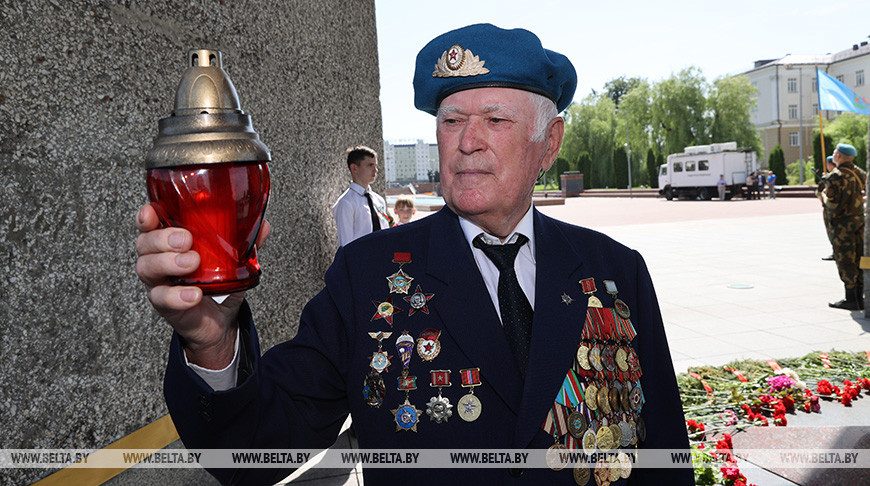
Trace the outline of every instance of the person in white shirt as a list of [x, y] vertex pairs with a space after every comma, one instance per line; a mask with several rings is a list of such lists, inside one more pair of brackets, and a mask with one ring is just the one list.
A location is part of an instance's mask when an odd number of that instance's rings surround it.
[[378, 170], [377, 155], [375, 151], [368, 147], [360, 145], [347, 149], [347, 165], [351, 174], [352, 182], [350, 186], [339, 198], [331, 209], [336, 222], [338, 242], [339, 246], [344, 246], [356, 239], [377, 230], [391, 227], [392, 223], [384, 198], [370, 189], [370, 184], [377, 178]]

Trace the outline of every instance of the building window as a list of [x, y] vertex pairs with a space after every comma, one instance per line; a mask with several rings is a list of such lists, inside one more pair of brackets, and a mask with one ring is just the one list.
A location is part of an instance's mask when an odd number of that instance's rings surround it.
[[788, 78], [787, 83], [787, 88], [789, 93], [797, 93], [798, 91], [798, 87], [797, 78]]
[[864, 72], [863, 70], [860, 70], [856, 72], [856, 87], [864, 86], [865, 83]]
[[789, 132], [789, 134], [790, 146], [795, 147], [799, 146], [799, 133], [797, 132]]
[[844, 75], [835, 76], [837, 77], [835, 78], [840, 82], [845, 84], [845, 82]]
[[798, 117], [798, 105], [788, 105], [788, 118], [791, 119], [797, 119]]
[[812, 106], [812, 111], [813, 113], [817, 113], [819, 110], [819, 105], [816, 103], [815, 102]]
[[812, 81], [812, 92], [817, 92], [818, 80], [815, 76]]

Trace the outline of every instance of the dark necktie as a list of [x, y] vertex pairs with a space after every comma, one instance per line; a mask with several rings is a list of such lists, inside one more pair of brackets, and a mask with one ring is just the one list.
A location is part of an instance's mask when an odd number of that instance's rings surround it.
[[366, 191], [364, 194], [368, 202], [368, 206], [369, 206], [372, 223], [372, 232], [376, 231], [381, 229], [380, 222], [378, 215], [374, 207], [371, 195]]
[[519, 284], [514, 266], [515, 259], [522, 245], [528, 242], [528, 238], [519, 233], [516, 242], [511, 244], [499, 245], [487, 245], [481, 234], [473, 240], [473, 245], [482, 250], [487, 257], [492, 261], [499, 271], [497, 294], [502, 322], [507, 339], [523, 377], [525, 376], [529, 354], [533, 310], [527, 298]]

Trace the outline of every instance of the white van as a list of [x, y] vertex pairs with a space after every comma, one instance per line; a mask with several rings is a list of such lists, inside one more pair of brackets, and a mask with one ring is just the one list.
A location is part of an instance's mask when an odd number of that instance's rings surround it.
[[736, 141], [716, 144], [686, 147], [683, 153], [668, 155], [666, 164], [659, 166], [659, 193], [670, 200], [676, 197], [685, 197], [693, 199], [709, 200], [717, 195], [717, 185], [720, 175], [724, 175], [727, 184], [726, 199], [730, 199], [736, 195], [744, 196], [747, 176], [759, 169], [755, 152], [750, 150], [738, 150]]

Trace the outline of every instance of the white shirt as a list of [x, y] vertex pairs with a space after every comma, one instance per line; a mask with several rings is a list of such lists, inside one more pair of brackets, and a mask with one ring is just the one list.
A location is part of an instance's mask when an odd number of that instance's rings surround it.
[[[534, 248], [533, 205], [532, 205], [511, 234], [505, 241], [504, 244], [515, 242], [518, 233], [527, 237], [529, 241], [521, 247], [514, 264], [520, 286], [527, 297], [532, 308], [534, 309], [535, 301], [535, 277], [536, 265]], [[498, 238], [488, 234], [468, 220], [460, 217], [460, 225], [470, 247], [495, 309], [501, 319], [497, 293], [499, 273], [497, 268], [483, 251], [473, 246], [473, 240], [479, 235], [483, 234], [488, 244], [503, 244]]]
[[[533, 309], [535, 301], [535, 280], [536, 263], [534, 255], [534, 242], [533, 205], [527, 212], [518, 224], [505, 243], [511, 243], [515, 241], [518, 233], [525, 235], [529, 240], [520, 250], [515, 261], [515, 268], [520, 286], [527, 297]], [[499, 271], [487, 256], [479, 249], [474, 247], [472, 242], [477, 236], [483, 234], [488, 243], [495, 244], [502, 244], [499, 239], [486, 233], [480, 228], [464, 218], [459, 217], [459, 222], [467, 242], [470, 247], [495, 309], [501, 320], [497, 292]], [[191, 363], [187, 363], [213, 390], [219, 391], [227, 390], [234, 387], [236, 383], [239, 357], [239, 337], [237, 332], [233, 361], [223, 370], [210, 370]]]
[[340, 197], [331, 209], [336, 222], [339, 246], [344, 246], [356, 239], [372, 232], [371, 215], [367, 199], [364, 194], [368, 192], [371, 196], [373, 205], [378, 215], [381, 229], [386, 229], [390, 227], [386, 215], [387, 207], [384, 199], [369, 188], [364, 188], [353, 181], [350, 186]]

